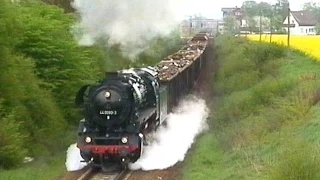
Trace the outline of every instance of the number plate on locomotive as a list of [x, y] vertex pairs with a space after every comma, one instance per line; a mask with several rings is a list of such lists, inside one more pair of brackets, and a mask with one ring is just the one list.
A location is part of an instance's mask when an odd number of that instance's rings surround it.
[[100, 115], [116, 115], [117, 113], [117, 111], [100, 111]]

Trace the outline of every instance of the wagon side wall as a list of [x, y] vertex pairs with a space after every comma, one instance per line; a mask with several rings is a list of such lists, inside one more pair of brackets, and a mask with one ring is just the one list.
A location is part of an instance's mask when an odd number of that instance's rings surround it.
[[207, 56], [205, 55], [206, 49], [190, 66], [185, 69], [172, 79], [171, 80], [166, 82], [162, 82], [162, 84], [167, 86], [168, 94], [168, 102], [167, 100], [168, 106], [168, 113], [172, 112], [173, 108], [178, 105], [179, 102], [181, 98], [182, 98], [190, 92], [197, 80], [201, 72], [201, 70], [205, 65], [207, 60]]
[[192, 63], [171, 76], [170, 78], [164, 79], [161, 82], [161, 86], [166, 86], [167, 88], [167, 111], [168, 113], [172, 112], [175, 106], [177, 106], [180, 100], [181, 99], [190, 92], [193, 87], [197, 81], [199, 76], [200, 76], [202, 70], [206, 65], [209, 57], [208, 53], [213, 53], [211, 52], [210, 43], [211, 45], [210, 40], [206, 33], [200, 33], [196, 35], [195, 35], [192, 39], [188, 41], [188, 44], [196, 44], [200, 43], [201, 44], [206, 43], [205, 48], [201, 54], [201, 55], [194, 59]]

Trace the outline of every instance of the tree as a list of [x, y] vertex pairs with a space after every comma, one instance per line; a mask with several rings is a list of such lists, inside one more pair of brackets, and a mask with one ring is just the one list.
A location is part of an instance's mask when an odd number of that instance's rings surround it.
[[248, 29], [251, 32], [253, 32], [255, 27], [257, 26], [257, 23], [254, 18], [259, 14], [258, 9], [258, 5], [256, 1], [244, 1], [241, 7], [242, 10], [244, 15], [244, 19], [246, 20]]
[[[273, 8], [270, 4], [266, 2], [262, 2], [258, 3], [254, 1], [245, 1], [242, 6], [243, 11], [244, 11], [247, 23], [250, 31], [252, 32], [256, 27], [260, 25], [260, 20], [260, 16], [262, 16], [263, 22], [261, 22], [262, 25], [263, 23], [263, 27], [270, 26], [270, 20], [272, 17], [273, 12]], [[265, 17], [268, 17], [269, 21], [267, 22]]]
[[307, 2], [303, 4], [303, 9], [306, 10], [310, 11], [319, 10], [319, 5], [318, 4], [320, 3], [312, 2]]
[[316, 33], [319, 34], [320, 34], [320, 27], [319, 29], [320, 25], [320, 3], [310, 2], [305, 3], [303, 5], [303, 9], [309, 11], [313, 12], [317, 21], [316, 29]]
[[34, 60], [37, 76], [43, 81], [41, 87], [49, 91], [53, 92], [54, 97], [57, 101], [60, 108], [64, 114], [64, 118], [70, 122], [78, 123], [80, 116], [74, 108], [74, 97], [80, 87], [84, 84], [94, 82], [98, 77], [102, 77], [106, 68], [107, 61], [104, 58], [102, 46], [97, 46], [89, 48], [78, 46], [71, 32], [71, 27], [75, 21], [73, 16], [64, 13], [61, 8], [34, 1], [20, 3], [19, 13], [20, 15], [19, 19], [24, 22], [21, 33], [23, 37], [16, 47], [17, 51], [22, 53]]
[[268, 3], [264, 2], [260, 2], [258, 5], [258, 9], [261, 13], [262, 16], [266, 17], [270, 17], [273, 13], [273, 9], [272, 5], [271, 5]]
[[237, 32], [237, 25], [236, 21], [233, 17], [229, 15], [228, 17], [227, 15], [224, 19], [225, 25], [224, 24], [225, 30], [225, 31], [232, 34], [236, 34]]
[[277, 12], [278, 13], [281, 15], [282, 19], [282, 21], [287, 17], [289, 8], [289, 0], [277, 0], [276, 6]]
[[251, 18], [252, 18], [259, 15], [258, 6], [257, 2], [255, 1], [244, 1], [241, 8], [243, 11], [246, 17]]
[[0, 167], [8, 168], [17, 165], [22, 162], [22, 158], [26, 153], [31, 154], [49, 152], [54, 152], [61, 144], [51, 143], [61, 138], [66, 124], [63, 117], [50, 93], [39, 87], [40, 81], [34, 73], [35, 72], [33, 60], [16, 51], [15, 53], [15, 48], [19, 43], [23, 37], [21, 32], [24, 22], [20, 20], [20, 15], [17, 11], [17, 5], [5, 0], [0, 0], [0, 65], [0, 120]]
[[49, 4], [58, 6], [64, 9], [67, 13], [73, 12], [76, 10], [72, 7], [71, 2], [72, 4], [72, 0], [41, 0], [44, 2]]

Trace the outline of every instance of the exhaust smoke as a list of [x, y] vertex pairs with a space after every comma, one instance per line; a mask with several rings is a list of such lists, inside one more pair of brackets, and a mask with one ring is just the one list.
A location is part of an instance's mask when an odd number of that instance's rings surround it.
[[169, 167], [174, 166], [178, 161], [183, 161], [188, 150], [191, 146], [194, 141], [196, 136], [208, 128], [206, 121], [209, 114], [209, 111], [204, 100], [193, 96], [194, 97], [189, 97], [182, 101], [174, 113], [170, 114], [167, 120], [167, 127], [161, 126], [153, 137], [156, 140], [148, 146], [144, 147], [144, 150], [143, 154], [138, 161], [133, 164], [130, 164], [129, 168], [132, 170], [139, 170], [137, 169], [148, 170], [165, 169]]
[[83, 160], [80, 154], [80, 151], [76, 144], [71, 144], [68, 149], [67, 152], [67, 157], [65, 165], [66, 165], [67, 171], [75, 171], [83, 169], [87, 164], [83, 162], [80, 162]]
[[80, 15], [80, 22], [74, 26], [74, 31], [77, 39], [80, 45], [90, 46], [98, 41], [102, 40], [106, 41], [109, 46], [116, 45], [120, 45], [120, 49], [123, 55], [133, 60], [138, 54], [147, 49], [149, 43], [154, 37], [167, 35], [174, 29], [179, 27], [179, 20], [183, 19], [181, 9], [183, 0], [122, 0], [118, 1], [110, 0], [74, 0], [72, 5]]

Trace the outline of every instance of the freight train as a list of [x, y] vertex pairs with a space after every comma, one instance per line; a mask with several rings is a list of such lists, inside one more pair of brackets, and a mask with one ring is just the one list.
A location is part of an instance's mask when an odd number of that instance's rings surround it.
[[87, 85], [81, 87], [76, 96], [76, 105], [84, 109], [85, 118], [79, 122], [77, 146], [80, 150], [80, 153], [85, 162], [90, 163], [93, 167], [106, 168], [114, 164], [120, 164], [125, 169], [128, 164], [137, 161], [143, 152], [143, 147], [148, 145], [148, 141], [147, 134], [158, 128], [166, 119], [168, 115], [178, 103], [181, 98], [187, 94], [191, 90], [198, 78], [202, 69], [206, 66], [210, 46], [208, 34], [204, 32], [200, 32], [187, 42], [185, 46], [177, 52], [165, 58], [153, 67], [137, 68], [105, 73], [104, 79], [95, 84]]

